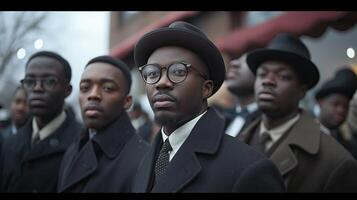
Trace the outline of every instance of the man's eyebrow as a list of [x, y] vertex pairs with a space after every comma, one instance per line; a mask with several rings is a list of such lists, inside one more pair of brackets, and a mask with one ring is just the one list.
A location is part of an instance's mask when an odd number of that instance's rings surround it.
[[98, 80], [94, 80], [89, 78], [85, 78], [80, 81], [81, 82], [98, 82], [102, 83], [111, 82], [117, 84], [117, 82], [115, 80], [107, 78], [102, 78]]

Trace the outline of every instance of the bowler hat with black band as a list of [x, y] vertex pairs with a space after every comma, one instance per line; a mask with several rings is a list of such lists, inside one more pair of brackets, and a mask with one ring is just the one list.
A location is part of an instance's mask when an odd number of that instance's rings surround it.
[[317, 91], [315, 95], [315, 99], [318, 100], [330, 95], [331, 94], [341, 94], [345, 96], [349, 99], [352, 99], [357, 87], [357, 77], [352, 69], [346, 66], [347, 67], [344, 66], [336, 72], [335, 76], [331, 79], [327, 80]]
[[290, 34], [286, 33], [281, 33], [276, 36], [268, 46], [268, 47], [255, 50], [247, 54], [247, 63], [252, 72], [256, 74], [257, 69], [262, 62], [270, 60], [278, 61], [282, 61], [288, 64], [294, 68], [302, 82], [308, 85], [308, 90], [315, 86], [318, 82], [320, 77], [319, 72], [317, 67], [311, 60], [310, 52], [302, 41], [298, 38]]
[[225, 67], [223, 59], [221, 54], [217, 48], [207, 37], [200, 29], [193, 25], [189, 23], [181, 21], [178, 21], [173, 23], [167, 27], [157, 29], [146, 34], [139, 40], [135, 47], [134, 52], [134, 57], [137, 67], [147, 64], [147, 61], [151, 54], [157, 49], [161, 47], [168, 46], [177, 46], [182, 47], [191, 51], [198, 55], [206, 65], [208, 69], [209, 73], [209, 77], [214, 83], [213, 91], [212, 95], [219, 89], [223, 82], [225, 78]]

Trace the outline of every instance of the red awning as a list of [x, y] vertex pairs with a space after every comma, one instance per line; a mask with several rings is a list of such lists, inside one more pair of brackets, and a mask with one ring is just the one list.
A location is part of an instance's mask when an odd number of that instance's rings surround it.
[[123, 59], [125, 57], [133, 50], [134, 46], [143, 35], [155, 29], [162, 27], [167, 26], [171, 23], [177, 20], [179, 20], [198, 14], [198, 12], [196, 11], [182, 11], [178, 12], [173, 12], [165, 16], [161, 19], [151, 24], [150, 24], [133, 35], [119, 43], [110, 50], [110, 55], [111, 55], [115, 57]]
[[313, 37], [320, 37], [326, 30], [329, 27], [339, 30], [346, 30], [354, 25], [357, 21], [357, 12], [339, 12], [317, 11], [299, 11], [295, 12], [287, 12], [264, 23], [253, 27], [245, 27], [237, 29], [228, 35], [215, 42], [221, 51], [237, 57], [248, 51], [266, 46], [278, 33], [284, 32], [293, 34], [297, 36], [305, 35]]

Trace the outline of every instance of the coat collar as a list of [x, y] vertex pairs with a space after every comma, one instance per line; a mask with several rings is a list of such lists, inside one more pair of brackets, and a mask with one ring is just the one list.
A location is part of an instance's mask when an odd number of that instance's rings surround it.
[[298, 146], [308, 153], [311, 154], [315, 154], [318, 152], [320, 144], [320, 126], [318, 122], [308, 113], [306, 111], [300, 110], [301, 114], [301, 116], [297, 123], [294, 125], [290, 132], [290, 133], [286, 139], [286, 142], [291, 145], [295, 145]]
[[24, 162], [27, 161], [36, 159], [53, 154], [53, 153], [64, 152], [69, 145], [73, 142], [78, 135], [82, 127], [76, 122], [74, 118], [69, 115], [68, 114], [65, 120], [55, 132], [43, 140], [39, 143], [31, 147], [31, 143], [32, 127], [31, 121], [30, 119], [24, 128], [20, 128], [18, 136], [22, 138], [17, 140], [22, 144], [16, 145], [15, 150], [17, 154], [21, 155]]
[[[92, 140], [96, 142], [100, 147], [107, 157], [111, 158], [115, 158], [117, 155], [122, 149], [130, 138], [132, 136], [135, 134], [135, 130], [131, 123], [129, 118], [125, 111], [123, 112], [120, 117], [104, 129], [97, 132], [97, 133]], [[85, 133], [88, 134], [88, 131]]]
[[[311, 154], [315, 154], [319, 151], [320, 141], [320, 126], [306, 111], [300, 110], [300, 118], [287, 134], [283, 140], [273, 152], [271, 152], [270, 159], [276, 164], [280, 171], [282, 175], [285, 175], [293, 169], [298, 165], [298, 161], [293, 151], [292, 146], [297, 146], [301, 149], [307, 153]], [[246, 142], [251, 138], [254, 132], [259, 125], [261, 120], [261, 116], [255, 120], [240, 134], [238, 138]]]
[[65, 169], [61, 169], [64, 174], [60, 178], [64, 179], [63, 180], [59, 180], [59, 184], [58, 188], [59, 192], [62, 192], [66, 190], [77, 183], [90, 175], [96, 170], [98, 166], [98, 162], [96, 156], [95, 150], [92, 142], [87, 142], [80, 151], [78, 156], [72, 154], [69, 160], [73, 161], [72, 162], [64, 163], [61, 164], [67, 168]]
[[[209, 108], [206, 114], [204, 114], [194, 127], [187, 139], [173, 158], [168, 166], [166, 173], [156, 184], [152, 189], [152, 192], [177, 192], [184, 188], [187, 184], [191, 182], [201, 170], [201, 165], [198, 157], [197, 156], [198, 153], [209, 154], [214, 154], [217, 152], [224, 134], [224, 120], [222, 116], [220, 116], [214, 108]], [[161, 147], [162, 141], [161, 135], [159, 134], [153, 144], [153, 148], [144, 159], [139, 169], [137, 176], [135, 190], [139, 192], [150, 192], [150, 187], [154, 171], [155, 156]]]
[[[124, 111], [123, 114], [119, 117], [112, 123], [108, 125], [105, 129], [101, 130], [93, 137], [92, 141], [86, 141], [82, 148], [81, 148], [80, 142], [77, 142], [75, 148], [78, 152], [67, 159], [71, 163], [64, 163], [63, 176], [59, 187], [59, 191], [62, 192], [66, 190], [92, 174], [98, 167], [98, 159], [96, 155], [97, 148], [98, 146], [106, 156], [111, 159], [115, 158], [120, 152], [130, 138], [135, 132], [133, 127], [127, 114]], [[82, 133], [83, 134], [88, 134], [88, 129]], [[87, 135], [82, 135], [82, 137], [89, 136]]]

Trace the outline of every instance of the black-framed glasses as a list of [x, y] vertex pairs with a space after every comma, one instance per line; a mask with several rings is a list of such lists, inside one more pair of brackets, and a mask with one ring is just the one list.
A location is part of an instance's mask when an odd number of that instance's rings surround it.
[[41, 78], [37, 78], [27, 77], [23, 79], [20, 81], [24, 88], [28, 90], [33, 90], [38, 82], [40, 82], [40, 83], [45, 90], [50, 90], [54, 89], [57, 84], [58, 84], [59, 80], [57, 77], [51, 76], [46, 76], [48, 77]]
[[183, 82], [186, 78], [188, 74], [189, 70], [193, 70], [197, 72], [200, 76], [204, 78], [204, 80], [207, 80], [207, 77], [199, 72], [199, 71], [192, 67], [192, 65], [184, 62], [176, 62], [171, 64], [167, 67], [162, 67], [158, 64], [157, 63], [151, 64], [147, 64], [138, 68], [144, 81], [148, 84], [156, 84], [161, 78], [163, 69], [166, 69], [167, 73], [166, 74], [168, 79], [173, 83], [179, 83]]

